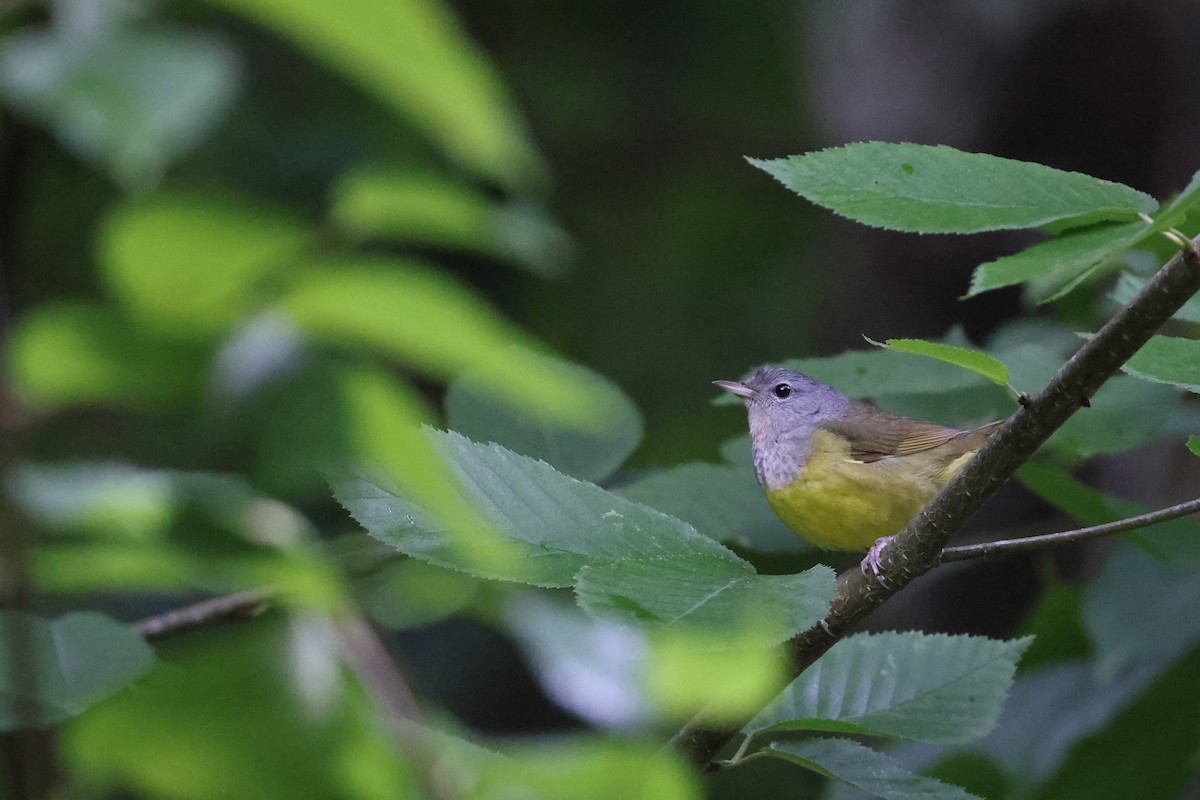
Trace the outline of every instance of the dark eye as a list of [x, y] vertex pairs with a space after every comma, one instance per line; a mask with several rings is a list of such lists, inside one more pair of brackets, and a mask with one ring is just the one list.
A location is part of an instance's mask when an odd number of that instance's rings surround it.
[[781, 399], [785, 399], [792, 393], [792, 389], [788, 383], [779, 383], [772, 389], [775, 396]]

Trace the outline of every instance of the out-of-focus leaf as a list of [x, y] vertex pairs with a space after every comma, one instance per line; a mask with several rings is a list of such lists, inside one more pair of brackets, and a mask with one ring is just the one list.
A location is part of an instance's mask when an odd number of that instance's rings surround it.
[[1079, 226], [1103, 220], [1132, 220], [1141, 212], [1152, 212], [1158, 205], [1151, 197], [1127, 186], [1031, 163], [960, 151], [944, 146], [928, 146], [903, 143], [863, 142], [770, 161], [750, 161], [805, 198], [832, 211], [868, 225], [895, 230], [924, 233], [967, 233], [1014, 228], [1033, 228], [1051, 224]]
[[717, 540], [760, 552], [798, 552], [814, 549], [807, 542], [789, 530], [770, 509], [747, 458], [743, 464], [691, 463], [648, 473], [620, 489], [619, 493], [628, 499], [684, 520], [706, 535]]
[[522, 185], [540, 177], [544, 168], [504, 87], [483, 54], [468, 41], [447, 7], [432, 0], [344, 0], [335, 5], [297, 0], [209, 0], [276, 30], [355, 82], [421, 129], [460, 164], [509, 187]]
[[491, 381], [478, 371], [468, 371], [458, 376], [451, 384], [445, 398], [447, 423], [450, 428], [477, 441], [494, 442], [520, 454], [543, 460], [559, 470], [582, 480], [599, 482], [610, 476], [625, 460], [641, 440], [643, 427], [640, 411], [616, 384], [598, 373], [581, 366], [545, 357], [546, 368], [562, 370], [565, 381], [575, 384], [580, 395], [587, 397], [593, 415], [575, 425], [546, 417], [531, 410], [499, 402], [493, 393]]
[[212, 334], [228, 327], [251, 308], [257, 283], [273, 272], [285, 269], [311, 244], [311, 236], [297, 221], [281, 211], [244, 202], [203, 195], [167, 194], [147, 197], [119, 207], [105, 221], [98, 244], [100, 262], [112, 292], [137, 316], [172, 333]]
[[[1200, 695], [1195, 678], [1200, 671], [1200, 652], [1193, 651], [1101, 728], [1072, 740], [1070, 752], [1054, 776], [1036, 790], [1024, 795], [1037, 800], [1056, 800], [1067, 797], [1094, 798], [1098, 800], [1120, 800], [1131, 797], [1185, 797], [1189, 785], [1194, 784], [1196, 769], [1196, 744], [1200, 739]], [[1137, 770], [1112, 769], [1116, 763], [1139, 765]], [[1050, 706], [1060, 717], [1063, 711]]]
[[1122, 367], [1125, 372], [1143, 380], [1180, 386], [1194, 393], [1200, 393], [1200, 341], [1175, 337], [1155, 336]]
[[1009, 371], [1005, 364], [995, 357], [979, 351], [961, 347], [915, 339], [889, 339], [882, 343], [867, 339], [872, 344], [889, 350], [928, 357], [978, 373], [992, 382], [1002, 386], [1009, 386]]
[[1110, 557], [1100, 575], [1087, 586], [1082, 618], [1094, 643], [1097, 675], [1102, 682], [1109, 683], [1126, 671], [1145, 672], [1155, 677], [1170, 667], [1200, 639], [1200, 614], [1195, 613], [1200, 604], [1200, 569], [1195, 565], [1170, 564], [1140, 550], [1124, 547]]
[[1191, 452], [1196, 455], [1200, 455], [1200, 436], [1192, 436], [1187, 439], [1186, 445]]
[[336, 345], [380, 349], [421, 370], [443, 378], [469, 368], [505, 401], [570, 421], [587, 419], [593, 405], [557, 363], [535, 353], [520, 331], [493, 311], [475, 294], [443, 273], [412, 261], [363, 257], [349, 257], [312, 265], [283, 298], [282, 305], [303, 332], [316, 339]]
[[339, 642], [326, 625], [306, 624], [299, 618], [286, 626], [263, 621], [250, 628], [226, 630], [217, 641], [208, 640], [171, 651], [170, 666], [156, 670], [133, 692], [122, 693], [75, 720], [64, 731], [61, 752], [74, 777], [86, 786], [123, 789], [126, 794], [182, 800], [206, 800], [217, 797], [251, 797], [269, 800], [340, 797], [355, 800], [419, 797], [415, 774], [403, 760], [390, 728], [361, 693], [346, 685], [340, 667]]
[[171, 589], [207, 586], [220, 591], [271, 584], [290, 599], [326, 606], [339, 596], [339, 583], [311, 547], [313, 533], [306, 519], [288, 505], [254, 492], [242, 481], [231, 476], [142, 469], [125, 464], [85, 463], [54, 466], [21, 465], [8, 476], [8, 490], [27, 516], [47, 530], [70, 535], [51, 539], [34, 554], [34, 571], [40, 585], [61, 591], [119, 588]]
[[[235, 54], [227, 45], [210, 37], [158, 30], [129, 30], [115, 17], [128, 12], [118, 4], [57, 2], [51, 28], [45, 32], [21, 31], [0, 43], [0, 91], [15, 108], [51, 129], [68, 148], [105, 169], [115, 180], [130, 187], [142, 187], [156, 181], [173, 160], [196, 145], [224, 115], [233, 100], [240, 72]], [[110, 18], [97, 21], [95, 14]]]
[[1047, 447], [1083, 459], [1107, 453], [1124, 452], [1163, 435], [1163, 427], [1173, 408], [1180, 403], [1180, 393], [1171, 387], [1149, 383], [1119, 375], [1105, 384], [1090, 401], [1090, 407], [1079, 410], [1048, 440]]
[[46, 409], [95, 403], [149, 409], [177, 406], [198, 393], [204, 370], [204, 351], [157, 337], [100, 306], [76, 304], [44, 305], [20, 320], [11, 333], [7, 350], [8, 371], [15, 391], [26, 404]]
[[331, 212], [335, 222], [349, 232], [361, 237], [382, 237], [420, 245], [457, 249], [499, 258], [531, 270], [545, 277], [562, 274], [572, 247], [566, 234], [534, 207], [518, 203], [498, 203], [478, 190], [434, 174], [364, 167], [344, 175], [336, 185]]
[[961, 788], [910, 772], [894, 759], [854, 741], [843, 739], [815, 738], [801, 741], [775, 742], [761, 752], [783, 759], [855, 787], [868, 796], [893, 800], [970, 800], [977, 797]]
[[616, 619], [634, 626], [670, 626], [701, 631], [730, 630], [755, 626], [763, 642], [775, 643], [817, 623], [824, 615], [834, 594], [834, 573], [822, 564], [795, 575], [758, 575], [746, 561], [716, 558], [708, 552], [633, 560], [620, 560], [587, 564], [580, 570], [575, 586], [582, 608], [599, 617]]
[[466, 773], [473, 800], [509, 800], [515, 798], [534, 800], [611, 800], [615, 798], [636, 798], [640, 800], [699, 800], [704, 796], [695, 772], [670, 750], [633, 741], [567, 739], [556, 741], [546, 741], [506, 752], [512, 759], [482, 759], [476, 774]]
[[[78, 714], [136, 681], [151, 669], [153, 661], [152, 651], [142, 638], [126, 626], [107, 616], [92, 612], [71, 613], [51, 620], [16, 611], [0, 611], [0, 731], [26, 727], [45, 727]], [[33, 674], [13, 672], [19, 664], [33, 667]], [[12, 649], [29, 648], [16, 655]]]
[[[1088, 527], [1106, 523], [1145, 513], [1149, 510], [1142, 504], [1106, 495], [1082, 483], [1065, 472], [1043, 464], [1028, 463], [1018, 471], [1017, 476], [1021, 483], [1044, 500]], [[1200, 525], [1187, 517], [1169, 520], [1122, 534], [1121, 538], [1167, 561], [1183, 561], [1200, 565]]]
[[[454, 432], [428, 432], [455, 477], [463, 505], [475, 510], [512, 545], [514, 560], [494, 565], [487, 577], [554, 586], [571, 586], [580, 567], [598, 561], [640, 561], [700, 556], [749, 568], [748, 564], [717, 543], [682, 522], [619, 497], [596, 486], [564, 476], [545, 463], [514, 454], [497, 445], [477, 444]], [[453, 546], [454, 541], [444, 521], [401, 494], [361, 476], [334, 480], [334, 495], [369, 533], [409, 554], [447, 567], [477, 571]]]
[[987, 733], [993, 727], [1010, 688], [1018, 659], [1031, 640], [997, 641], [981, 637], [892, 633], [856, 635], [840, 642], [785, 690], [774, 703], [753, 719], [742, 731], [751, 736], [772, 730], [812, 730], [892, 736], [930, 742], [965, 742]]
[[[1107, 297], [1115, 303], [1121, 306], [1128, 305], [1146, 285], [1148, 280], [1124, 271], [1120, 276]], [[1200, 296], [1193, 295], [1176, 313], [1174, 319], [1200, 324]]]
[[1107, 223], [1067, 232], [1059, 236], [1030, 246], [1020, 252], [979, 265], [974, 271], [967, 298], [998, 288], [1034, 280], [1045, 294], [1043, 301], [1053, 300], [1068, 292], [1100, 266], [1117, 257], [1153, 232], [1152, 225], [1141, 221], [1121, 223]]
[[542, 595], [523, 593], [512, 598], [504, 608], [504, 619], [520, 644], [541, 685], [553, 700], [594, 725], [613, 729], [638, 729], [651, 720], [642, 685], [642, 674], [647, 652], [646, 634], [614, 622], [590, 618], [575, 605], [553, 601]]
[[466, 607], [477, 595], [478, 581], [462, 573], [444, 569], [419, 560], [399, 558], [355, 582], [355, 594], [364, 610], [378, 624], [395, 629], [419, 627], [442, 619]]

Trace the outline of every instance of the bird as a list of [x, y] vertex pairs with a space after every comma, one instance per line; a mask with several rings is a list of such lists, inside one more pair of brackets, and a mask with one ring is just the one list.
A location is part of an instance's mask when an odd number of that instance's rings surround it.
[[715, 380], [713, 384], [739, 397], [747, 410], [755, 473], [772, 510], [789, 528], [820, 548], [836, 550], [870, 550], [875, 559], [870, 566], [878, 577], [878, 550], [926, 505], [931, 498], [978, 450], [1002, 421], [963, 430], [897, 415], [843, 393], [800, 372], [766, 365], [745, 381]]

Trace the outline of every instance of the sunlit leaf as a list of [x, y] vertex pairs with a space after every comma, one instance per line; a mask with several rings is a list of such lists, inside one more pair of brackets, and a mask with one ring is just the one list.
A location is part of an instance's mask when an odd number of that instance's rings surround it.
[[1002, 229], [1039, 227], [1053, 223], [1077, 226], [1104, 220], [1129, 220], [1158, 206], [1152, 198], [1127, 186], [1031, 163], [960, 151], [944, 146], [862, 142], [780, 159], [749, 162], [767, 172], [790, 189], [817, 204], [862, 223], [894, 230], [925, 233], [969, 233]]
[[304, 0], [209, 0], [272, 28], [349, 78], [427, 134], [453, 158], [466, 167], [508, 186], [526, 184], [540, 176], [543, 166], [506, 91], [489, 62], [466, 38], [448, 7], [433, 0], [344, 0], [335, 5]]
[[873, 750], [857, 742], [844, 739], [814, 738], [801, 741], [774, 742], [762, 752], [768, 755], [783, 759], [855, 787], [868, 796], [893, 800], [969, 800], [977, 797], [961, 788], [910, 772], [890, 756]]
[[44, 727], [78, 714], [103, 699], [130, 685], [151, 669], [153, 652], [140, 637], [128, 627], [107, 616], [92, 612], [71, 613], [51, 620], [16, 611], [0, 611], [0, 731], [26, 727]]
[[98, 241], [99, 259], [111, 290], [132, 312], [150, 324], [177, 333], [211, 334], [226, 328], [251, 308], [257, 284], [271, 273], [291, 268], [297, 256], [310, 245], [311, 236], [295, 219], [280, 211], [246, 202], [203, 195], [170, 194], [151, 196], [119, 207], [106, 219]]
[[19, 320], [10, 335], [7, 350], [8, 371], [17, 395], [27, 404], [46, 409], [88, 404], [128, 406], [137, 409], [153, 409], [180, 405], [199, 392], [206, 357], [202, 351], [160, 338], [100, 306], [73, 304], [46, 304]]
[[445, 398], [448, 427], [476, 441], [494, 442], [518, 453], [546, 461], [557, 469], [582, 480], [599, 482], [610, 476], [625, 460], [641, 440], [643, 426], [640, 411], [614, 382], [584, 367], [555, 359], [543, 358], [546, 368], [561, 370], [566, 381], [574, 384], [581, 397], [586, 397], [591, 415], [575, 423], [549, 418], [532, 410], [499, 402], [494, 394], [492, 381], [481, 371], [468, 371], [458, 376], [451, 384]]
[[1012, 682], [1017, 660], [1030, 642], [1026, 639], [999, 641], [980, 637], [895, 633], [860, 634], [839, 642], [743, 729], [748, 736], [775, 729], [799, 729], [892, 736], [931, 742], [966, 742], [988, 732], [995, 724]]
[[469, 368], [489, 384], [498, 398], [568, 420], [587, 419], [592, 408], [589, 398], [578, 391], [577, 384], [552, 361], [533, 352], [526, 337], [467, 288], [440, 271], [412, 261], [358, 256], [331, 260], [311, 265], [284, 296], [281, 304], [301, 331], [322, 342], [349, 347], [378, 349], [437, 377], [448, 377]]
[[298, 800], [336, 797], [358, 800], [417, 796], [416, 778], [384, 719], [340, 669], [339, 639], [319, 619], [307, 624], [299, 618], [286, 625], [268, 622], [224, 631], [223, 636], [172, 650], [170, 668], [157, 669], [132, 692], [122, 693], [75, 720], [62, 734], [62, 752], [73, 776], [85, 786], [124, 789], [126, 794], [181, 800], [205, 800], [216, 797], [252, 797], [264, 800]]
[[882, 343], [867, 339], [870, 343], [880, 347], [898, 352], [924, 356], [951, 364], [977, 373], [998, 385], [1007, 386], [1009, 382], [1009, 371], [1005, 364], [995, 357], [979, 351], [961, 347], [915, 339], [889, 339]]
[[396, 169], [362, 168], [344, 175], [335, 187], [331, 213], [336, 223], [357, 236], [393, 239], [414, 244], [459, 250], [490, 256], [525, 267], [544, 277], [561, 274], [570, 255], [571, 244], [565, 233], [550, 222], [544, 213], [528, 205], [494, 200], [479, 190], [437, 175]]

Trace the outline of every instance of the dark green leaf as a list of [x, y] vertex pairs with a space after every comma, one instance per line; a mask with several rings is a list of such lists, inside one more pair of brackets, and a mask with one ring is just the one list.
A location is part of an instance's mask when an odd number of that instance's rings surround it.
[[761, 640], [775, 643], [817, 623], [825, 614], [834, 593], [834, 572], [823, 564], [796, 575], [758, 575], [749, 563], [716, 558], [705, 554], [589, 564], [581, 569], [575, 586], [581, 607], [597, 617], [616, 619], [633, 626], [674, 626], [702, 631], [735, 629], [758, 626]]
[[864, 142], [771, 161], [749, 160], [798, 194], [841, 215], [869, 225], [903, 231], [927, 233], [967, 233], [1013, 228], [1034, 228], [1054, 223], [1077, 226], [1104, 220], [1132, 220], [1140, 212], [1151, 212], [1157, 205], [1151, 197], [1126, 186], [1036, 164], [959, 151], [945, 146]]
[[779, 698], [743, 729], [749, 736], [771, 730], [812, 730], [892, 736], [931, 742], [966, 742], [988, 732], [994, 726], [1013, 679], [1016, 662], [1031, 640], [996, 641], [980, 637], [898, 633], [859, 634], [841, 641], [786, 689]]
[[746, 565], [731, 552], [683, 522], [624, 499], [591, 484], [572, 479], [543, 462], [517, 455], [497, 445], [477, 444], [456, 433], [430, 431], [430, 437], [456, 477], [461, 504], [476, 510], [509, 546], [510, 559], [499, 561], [487, 570], [460, 552], [446, 523], [398, 492], [359, 476], [334, 481], [335, 496], [369, 533], [409, 554], [452, 568], [479, 572], [487, 577], [556, 586], [571, 586], [580, 567], [599, 561], [673, 560], [694, 556]]
[[[130, 685], [150, 670], [153, 662], [152, 651], [142, 638], [127, 626], [107, 616], [92, 612], [71, 613], [51, 620], [16, 611], [0, 611], [0, 730], [48, 726], [80, 713], [101, 700]], [[13, 672], [16, 665], [30, 665], [33, 672]]]
[[889, 350], [870, 350], [866, 351], [849, 351], [833, 357], [787, 360], [782, 366], [800, 371], [853, 397], [871, 397], [884, 395], [937, 393], [982, 385], [986, 380], [977, 374], [946, 363], [910, 354], [893, 352]]
[[855, 787], [869, 796], [891, 800], [969, 800], [977, 797], [956, 786], [943, 783], [935, 779], [910, 772], [890, 756], [873, 750], [857, 742], [844, 739], [814, 738], [801, 741], [774, 742], [762, 752], [768, 755], [783, 759]]
[[564, 361], [544, 358], [546, 368], [562, 371], [564, 380], [574, 384], [582, 396], [587, 397], [592, 415], [575, 423], [549, 418], [532, 410], [499, 402], [493, 393], [491, 381], [474, 370], [463, 373], [451, 383], [445, 399], [448, 426], [474, 440], [497, 443], [517, 453], [546, 461], [557, 469], [582, 480], [599, 482], [610, 476], [625, 460], [641, 440], [643, 426], [640, 412], [616, 384], [594, 371]]
[[[1109, 299], [1121, 306], [1128, 305], [1145, 287], [1147, 280], [1141, 277], [1125, 272], [1120, 277], [1108, 295]], [[1200, 296], [1193, 295], [1176, 313], [1173, 318], [1192, 323], [1200, 323]]]
[[1180, 404], [1180, 393], [1171, 387], [1149, 383], [1118, 375], [1106, 383], [1090, 401], [1090, 407], [1078, 410], [1053, 436], [1045, 446], [1083, 460], [1101, 454], [1121, 452], [1132, 449], [1163, 435], [1163, 428], [1173, 408]]

